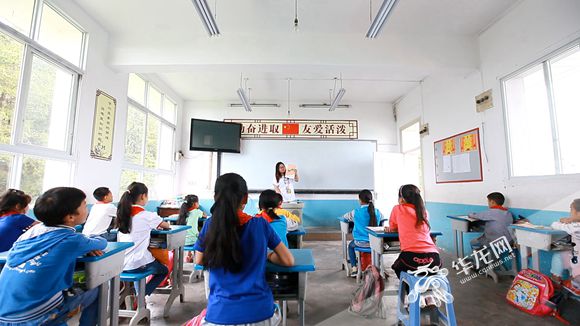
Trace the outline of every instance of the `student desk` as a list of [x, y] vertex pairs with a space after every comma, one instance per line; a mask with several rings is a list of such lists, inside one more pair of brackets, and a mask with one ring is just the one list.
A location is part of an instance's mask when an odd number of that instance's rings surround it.
[[306, 233], [304, 226], [300, 224], [298, 229], [294, 231], [287, 232], [287, 238], [289, 242], [290, 242], [292, 238], [296, 238], [296, 240], [297, 248], [292, 248], [295, 249], [302, 249], [303, 245], [303, 237]]
[[[124, 257], [124, 250], [134, 245], [130, 242], [109, 242], [102, 256], [85, 256], [77, 258], [77, 263], [83, 263], [85, 268], [86, 282], [88, 289], [99, 288], [99, 311], [98, 324], [102, 326], [107, 326], [107, 319], [110, 319], [110, 325], [114, 326], [118, 325], [119, 299], [120, 275], [123, 269]], [[0, 255], [0, 266], [5, 265], [8, 253], [3, 251]], [[111, 308], [107, 314], [107, 307]], [[109, 280], [111, 284], [109, 287]]]
[[464, 247], [463, 236], [465, 232], [469, 232], [472, 227], [474, 222], [478, 222], [479, 220], [469, 217], [466, 215], [459, 215], [455, 216], [447, 216], [451, 221], [451, 225], [453, 233], [453, 240], [456, 258], [464, 258]]
[[511, 225], [510, 228], [514, 229], [516, 238], [520, 249], [521, 268], [523, 269], [528, 268], [528, 260], [527, 258], [530, 253], [531, 248], [532, 264], [534, 270], [539, 271], [539, 250], [550, 251], [552, 242], [567, 236], [567, 232], [560, 230], [555, 230], [549, 227], [537, 228], [533, 228], [517, 225]]
[[[312, 254], [312, 250], [308, 249], [290, 249], [290, 251], [294, 257], [294, 266], [288, 267], [277, 265], [267, 261], [266, 268], [266, 273], [276, 273], [279, 275], [283, 275], [288, 276], [288, 279], [291, 284], [285, 289], [275, 287], [271, 289], [275, 300], [280, 300], [284, 301], [291, 300], [298, 300], [299, 325], [303, 326], [305, 323], [305, 304], [304, 304], [306, 295], [307, 273], [315, 271], [315, 262]], [[283, 322], [285, 325], [286, 313], [283, 310]], [[273, 285], [277, 285], [275, 280]]]
[[342, 250], [342, 264], [341, 269], [347, 271], [347, 276], [351, 275], [350, 274], [349, 264], [348, 249], [348, 244], [347, 242], [348, 234], [352, 234], [352, 231], [354, 226], [354, 222], [348, 220], [343, 217], [336, 218], [339, 220], [341, 232]]
[[180, 302], [184, 302], [183, 268], [184, 262], [184, 249], [187, 230], [191, 228], [190, 226], [182, 226], [172, 225], [170, 230], [151, 230], [151, 238], [159, 238], [163, 240], [163, 249], [172, 250], [174, 254], [173, 259], [173, 271], [171, 274], [171, 289], [156, 289], [154, 293], [170, 294], [164, 308], [164, 317], [168, 317], [170, 309], [175, 299], [179, 296]]
[[[387, 253], [396, 253], [400, 252], [399, 234], [395, 232], [391, 232], [387, 233], [383, 231], [375, 231], [371, 228], [367, 227], [369, 234], [369, 238], [371, 250], [371, 254], [372, 264], [380, 270], [381, 259], [381, 255]], [[431, 231], [430, 234], [432, 238], [443, 235], [442, 233], [437, 231]], [[388, 244], [390, 246], [386, 249], [384, 249], [384, 244]]]
[[171, 216], [165, 217], [164, 216], [163, 221], [165, 221], [173, 225], [174, 223], [175, 225], [178, 219], [178, 216], [172, 215]]

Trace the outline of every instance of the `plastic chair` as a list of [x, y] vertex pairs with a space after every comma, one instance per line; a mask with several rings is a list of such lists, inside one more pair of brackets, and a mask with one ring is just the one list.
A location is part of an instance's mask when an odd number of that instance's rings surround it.
[[120, 280], [124, 282], [134, 282], [139, 287], [136, 289], [137, 303], [137, 309], [135, 310], [129, 309], [133, 307], [131, 300], [128, 300], [128, 296], [125, 298], [126, 310], [119, 310], [119, 317], [131, 317], [129, 325], [132, 326], [137, 325], [142, 319], [146, 319], [150, 322], [150, 310], [146, 306], [145, 298], [145, 294], [146, 278], [154, 273], [151, 271], [143, 271], [145, 272], [133, 273], [123, 272], [120, 276]]
[[363, 264], [362, 263], [362, 255], [368, 255], [369, 259], [370, 257], [371, 252], [372, 252], [370, 247], [361, 247], [355, 246], [355, 252], [357, 260], [357, 268], [356, 283], [360, 283], [360, 282], [362, 275]]
[[[418, 277], [402, 271], [400, 277], [399, 294], [398, 298], [397, 309], [398, 324], [408, 326], [421, 326], [421, 298], [425, 293], [416, 290], [421, 287], [425, 287], [429, 290], [440, 292], [444, 295], [445, 300], [439, 303], [444, 303], [446, 313], [440, 310], [438, 306], [430, 311], [430, 324], [437, 323], [449, 326], [456, 326], [457, 324], [454, 311], [453, 300], [449, 283], [445, 276], [437, 275], [426, 277]], [[405, 298], [408, 298], [409, 306], [405, 308]], [[407, 295], [406, 290], [409, 289], [410, 293]], [[434, 317], [439, 321], [433, 321]]]

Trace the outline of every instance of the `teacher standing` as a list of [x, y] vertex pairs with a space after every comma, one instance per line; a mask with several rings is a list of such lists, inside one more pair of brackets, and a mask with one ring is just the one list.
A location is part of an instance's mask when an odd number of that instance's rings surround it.
[[275, 169], [275, 176], [273, 184], [276, 192], [281, 194], [284, 202], [291, 202], [296, 201], [296, 198], [294, 188], [294, 183], [299, 181], [298, 171], [294, 168], [294, 178], [288, 177], [286, 175], [286, 168], [283, 162], [277, 162]]

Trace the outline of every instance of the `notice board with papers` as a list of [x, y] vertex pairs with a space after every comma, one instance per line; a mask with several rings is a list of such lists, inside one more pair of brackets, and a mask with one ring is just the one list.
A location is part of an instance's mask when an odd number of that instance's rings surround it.
[[447, 138], [434, 142], [434, 153], [435, 165], [436, 183], [478, 182], [483, 181], [481, 153], [481, 146], [479, 132], [479, 127]]

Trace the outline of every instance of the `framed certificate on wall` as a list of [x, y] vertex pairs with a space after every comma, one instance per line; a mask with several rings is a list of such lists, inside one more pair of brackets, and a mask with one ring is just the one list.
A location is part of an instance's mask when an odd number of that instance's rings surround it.
[[115, 120], [116, 103], [116, 99], [100, 90], [97, 89], [96, 96], [93, 125], [91, 148], [90, 154], [92, 158], [110, 161], [112, 158], [113, 140]]

